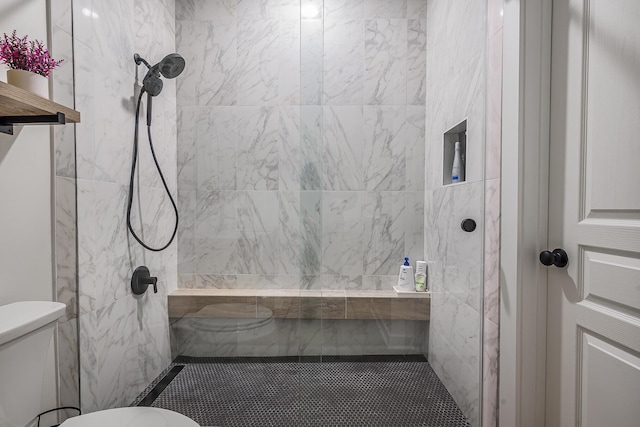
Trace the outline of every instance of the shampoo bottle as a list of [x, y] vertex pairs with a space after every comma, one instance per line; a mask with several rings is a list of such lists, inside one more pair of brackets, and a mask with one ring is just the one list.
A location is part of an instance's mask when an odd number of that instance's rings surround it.
[[413, 291], [415, 287], [413, 269], [409, 263], [409, 257], [404, 258], [405, 261], [403, 265], [401, 265], [400, 270], [398, 282], [398, 289], [402, 291]]
[[452, 172], [452, 183], [461, 182], [459, 181], [464, 181], [463, 170], [464, 172], [461, 155], [460, 148], [460, 141], [455, 142], [455, 152], [453, 161]]

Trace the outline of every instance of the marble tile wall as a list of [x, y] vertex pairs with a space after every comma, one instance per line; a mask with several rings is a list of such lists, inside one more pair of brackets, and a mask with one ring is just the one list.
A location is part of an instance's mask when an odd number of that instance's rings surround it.
[[[445, 2], [433, 0], [428, 2], [427, 27], [427, 106], [426, 151], [427, 161], [425, 215], [425, 252], [432, 265], [432, 308], [428, 355], [432, 365], [473, 425], [495, 426], [497, 409], [498, 332], [499, 240], [501, 56], [501, 0], [465, 2]], [[465, 183], [447, 187], [442, 187], [442, 133], [467, 118], [467, 179]], [[478, 219], [478, 227], [475, 233], [463, 233], [458, 224], [466, 217]], [[478, 399], [482, 379], [483, 402]]]
[[[67, 305], [66, 313], [58, 323], [57, 334], [58, 386], [59, 405], [80, 407], [80, 389], [78, 346], [78, 297], [77, 254], [76, 247], [77, 239], [75, 139], [75, 129], [73, 125], [51, 127], [54, 152], [55, 213], [55, 293], [57, 301]], [[56, 59], [64, 59], [63, 65], [54, 71], [51, 77], [52, 85], [52, 100], [67, 106], [74, 108], [74, 67], [72, 31], [71, 0], [49, 1], [49, 18], [51, 36], [49, 43], [52, 54]], [[66, 417], [75, 415], [74, 410], [59, 414], [59, 422], [64, 421]]]
[[[179, 287], [202, 288], [391, 289], [404, 255], [414, 260], [423, 258], [424, 163], [426, 34], [426, 0], [381, 1], [367, 0], [284, 1], [180, 0], [176, 2], [176, 49], [188, 60], [185, 77], [178, 80], [178, 185], [181, 216], [178, 253]], [[310, 15], [300, 18], [301, 6]]]
[[503, 0], [488, 0], [487, 35], [486, 144], [485, 167], [485, 231], [484, 254], [484, 291], [483, 376], [483, 427], [494, 427], [498, 425], [498, 384], [499, 362], [499, 292], [500, 280], [499, 276], [500, 262], [500, 209], [501, 173], [500, 174], [502, 113], [501, 109], [502, 91], [502, 24], [502, 10]]
[[[137, 52], [151, 63], [157, 62], [165, 55], [175, 51], [175, 5], [173, 0], [122, 0], [111, 2], [88, 0], [73, 0], [73, 8], [61, 14], [59, 19], [73, 22], [73, 35], [76, 108], [82, 113], [82, 122], [75, 126], [75, 160], [77, 204], [78, 314], [81, 405], [83, 412], [128, 405], [171, 361], [166, 294], [177, 287], [177, 243], [172, 244], [165, 252], [155, 253], [145, 250], [129, 236], [126, 227], [126, 202], [131, 161], [134, 118], [134, 84], [147, 72], [143, 67], [136, 71], [132, 53]], [[140, 140], [139, 161], [132, 219], [134, 226], [152, 246], [159, 246], [169, 239], [174, 220], [173, 211], [152, 161], [144, 129]], [[176, 195], [176, 97], [175, 80], [165, 80], [163, 93], [154, 99], [153, 126], [154, 147], [171, 191]], [[158, 279], [158, 294], [149, 292], [141, 297], [134, 297], [129, 289], [132, 271], [139, 265], [146, 265]], [[61, 149], [56, 151], [59, 171], [66, 172], [73, 157]]]

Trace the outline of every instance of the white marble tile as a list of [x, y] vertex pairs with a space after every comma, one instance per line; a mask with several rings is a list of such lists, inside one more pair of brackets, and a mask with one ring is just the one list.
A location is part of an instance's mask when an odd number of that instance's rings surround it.
[[[138, 237], [149, 246], [153, 248], [163, 248], [170, 242], [176, 223], [176, 213], [164, 188], [141, 187], [133, 200], [131, 215], [131, 223]], [[149, 259], [155, 259], [154, 254], [145, 255], [140, 245], [125, 231], [125, 237], [128, 244], [127, 258], [133, 269], [139, 262], [143, 262]]]
[[389, 275], [394, 273], [406, 255], [405, 246], [405, 201], [404, 194], [399, 192], [365, 192], [362, 213], [362, 221], [364, 226], [363, 243], [365, 247], [363, 273], [369, 275]]
[[[321, 5], [321, 0], [279, 0], [280, 10], [279, 14], [280, 18], [285, 19], [300, 19], [301, 15], [301, 3], [308, 4], [316, 4]], [[321, 11], [321, 6], [319, 8]]]
[[301, 101], [301, 60], [302, 56], [301, 51], [301, 23], [299, 19], [293, 20], [280, 20], [276, 54], [279, 68], [277, 81], [278, 91], [278, 103], [282, 105], [300, 105]]
[[280, 15], [280, 4], [279, 0], [238, 0], [237, 5], [237, 14], [238, 20], [247, 19], [253, 19], [251, 20], [261, 19], [278, 18]]
[[406, 63], [407, 67], [406, 88], [407, 104], [424, 106], [426, 102], [426, 91], [425, 87], [426, 83], [426, 19], [409, 19], [407, 22], [407, 56]]
[[[100, 105], [100, 114], [96, 114], [95, 121], [95, 176], [96, 180], [125, 184], [129, 183], [132, 155], [134, 118], [133, 79], [128, 75], [118, 71], [98, 68], [94, 72], [94, 98], [96, 107]], [[140, 152], [146, 147], [147, 139], [144, 130], [140, 131], [139, 148]], [[144, 123], [140, 128], [145, 128]]]
[[134, 2], [130, 0], [117, 0], [108, 2], [92, 1], [91, 15], [95, 13], [97, 17], [93, 19], [93, 46], [102, 64], [110, 64], [111, 72], [115, 66], [118, 71], [124, 72], [131, 76], [135, 68], [135, 63], [131, 54], [134, 50], [135, 31], [134, 19], [135, 13]]
[[364, 0], [324, 0], [324, 16], [327, 21], [345, 19], [364, 19]]
[[495, 179], [485, 181], [485, 225], [484, 248], [484, 316], [488, 318], [496, 324], [499, 324], [499, 313], [500, 309], [499, 305], [500, 269], [500, 203], [501, 183], [501, 179]]
[[65, 32], [70, 35], [72, 34], [72, 13], [71, 0], [55, 0], [50, 3], [50, 16], [51, 24], [58, 27]]
[[487, 0], [487, 31], [488, 37], [492, 37], [497, 32], [503, 28], [503, 6], [504, 0]]
[[405, 151], [406, 155], [406, 172], [405, 191], [424, 191], [425, 185], [425, 107], [407, 105], [406, 110]]
[[323, 69], [324, 43], [323, 20], [301, 20], [301, 34], [300, 47], [301, 45], [300, 59], [301, 105], [320, 105], [322, 101]]
[[238, 62], [237, 63], [238, 105], [277, 105], [279, 92], [280, 55], [279, 37], [279, 21], [274, 19], [265, 20], [244, 20], [238, 22], [237, 45]]
[[75, 319], [58, 325], [58, 351], [57, 355], [59, 374], [59, 402], [61, 406], [72, 406], [79, 407], [80, 401], [80, 376], [78, 337], [78, 319]]
[[324, 177], [323, 164], [323, 154], [324, 150], [322, 116], [322, 107], [318, 106], [300, 106], [301, 124], [301, 179], [301, 190], [319, 190], [323, 188]]
[[323, 157], [324, 168], [323, 172], [324, 190], [360, 190], [363, 186], [363, 163], [362, 154], [364, 146], [364, 115], [362, 106], [336, 106], [323, 108], [323, 144], [324, 148]]
[[294, 106], [285, 106], [279, 108], [279, 139], [278, 162], [279, 190], [298, 190], [302, 188], [302, 171], [305, 166], [302, 162], [301, 137], [301, 108]]
[[353, 275], [361, 275], [363, 271], [363, 230], [362, 215], [363, 197], [362, 193], [334, 191], [325, 193], [322, 200], [322, 274]]
[[[474, 183], [474, 184], [455, 186], [451, 188], [449, 204], [444, 207], [442, 216], [447, 217], [445, 222], [439, 223], [438, 227], [448, 229], [446, 246], [443, 285], [444, 289], [478, 311], [480, 310], [480, 302], [482, 290], [482, 272], [483, 248], [482, 239], [484, 225], [482, 219], [482, 200], [484, 196], [484, 188], [483, 183]], [[460, 224], [466, 218], [474, 219], [477, 224], [476, 231], [468, 233], [462, 230]]]
[[364, 158], [364, 189], [374, 191], [400, 191], [405, 189], [406, 176], [407, 120], [407, 111], [405, 106], [379, 106], [373, 107], [365, 106], [364, 111], [364, 122], [365, 142], [363, 154]]
[[[78, 178], [85, 179], [94, 179], [95, 173], [95, 126], [94, 101], [95, 97], [94, 88], [94, 80], [93, 51], [83, 43], [76, 42], [74, 48], [75, 54], [74, 61], [75, 85], [75, 108], [81, 112], [81, 122], [75, 125], [76, 151], [76, 173]], [[66, 129], [71, 126], [65, 126]]]
[[502, 96], [502, 31], [500, 30], [488, 40], [487, 62], [487, 83], [486, 94], [487, 98], [486, 109], [486, 138], [485, 179], [491, 179], [500, 177], [501, 159], [501, 140], [502, 114], [501, 110]]
[[99, 407], [103, 409], [124, 406], [128, 405], [137, 395], [141, 384], [138, 363], [138, 338], [136, 328], [136, 304], [134, 298], [122, 298], [98, 310], [96, 314], [96, 333], [97, 371]]
[[446, 262], [447, 244], [449, 239], [449, 235], [451, 231], [449, 227], [444, 227], [440, 224], [445, 224], [450, 211], [446, 210], [450, 202], [450, 188], [448, 187], [432, 191], [427, 191], [425, 195], [424, 210], [424, 243], [425, 261], [430, 262], [428, 277], [428, 286], [432, 292], [444, 292], [443, 278], [444, 268]]
[[98, 344], [97, 340], [98, 336], [96, 315], [95, 311], [89, 313], [83, 314], [79, 317], [79, 325], [80, 331], [79, 335], [80, 385], [80, 398], [82, 413], [89, 413], [102, 409], [100, 405], [98, 385], [98, 352], [97, 348]]
[[197, 171], [196, 158], [197, 158], [196, 143], [197, 128], [196, 121], [197, 107], [178, 107], [177, 109], [177, 183], [179, 191], [195, 191], [197, 187], [196, 175]]
[[196, 210], [196, 192], [180, 192], [178, 198], [178, 202], [180, 217], [178, 236], [178, 271], [181, 275], [186, 274], [195, 274], [195, 260], [196, 256], [195, 247], [195, 232]]
[[180, 274], [178, 277], [178, 289], [192, 289], [196, 288], [196, 276], [193, 274]]
[[[176, 123], [175, 108], [175, 101], [161, 95], [152, 101], [152, 110], [153, 114], [151, 134], [155, 155], [165, 180], [170, 189], [175, 193], [176, 173], [176, 127], [170, 123]], [[147, 133], [143, 128], [139, 143], [138, 153], [137, 174], [140, 185], [147, 187], [164, 188], [159, 172], [151, 152]], [[169, 93], [171, 88], [166, 86], [164, 90]]]
[[407, 15], [407, 0], [365, 0], [365, 18], [371, 19], [372, 18], [405, 18]]
[[277, 108], [271, 107], [240, 107], [236, 109], [238, 139], [236, 155], [236, 182], [238, 190], [275, 190], [278, 186], [278, 160], [279, 138], [279, 112]]
[[236, 211], [238, 227], [243, 233], [250, 235], [263, 232], [271, 232], [277, 230], [279, 226], [279, 216], [278, 191], [239, 191], [236, 195]]
[[[483, 179], [484, 138], [485, 127], [484, 110], [484, 53], [479, 51], [469, 63], [465, 73], [450, 79], [443, 85], [439, 85], [435, 88], [428, 85], [427, 90], [427, 97], [430, 101], [426, 111], [427, 120], [426, 125], [426, 158], [435, 160], [429, 163], [426, 171], [425, 184], [427, 189], [434, 189], [442, 186], [442, 159], [443, 133], [466, 119], [467, 123], [467, 150], [465, 162], [467, 182], [476, 182]], [[433, 81], [428, 69], [427, 80]]]
[[406, 104], [407, 98], [407, 19], [373, 19], [366, 21], [365, 34], [365, 48], [364, 96], [365, 104], [374, 105], [388, 104], [397, 105]]
[[206, 34], [204, 38], [202, 33], [193, 31], [191, 40], [195, 45], [186, 49], [193, 59], [193, 49], [197, 48], [193, 62], [195, 67], [194, 72], [201, 72], [201, 75], [195, 74], [195, 100], [197, 105], [235, 105], [238, 98], [238, 45], [236, 20], [216, 20], [207, 23]]
[[[392, 290], [393, 286], [397, 285], [398, 277], [397, 271], [392, 274], [388, 275], [362, 276], [362, 290]], [[398, 267], [399, 270], [399, 264]]]
[[412, 19], [422, 19], [426, 18], [427, 10], [427, 6], [428, 0], [407, 0], [407, 18]]
[[290, 274], [319, 274], [321, 257], [321, 193], [316, 191], [279, 191], [280, 226], [279, 231], [279, 273]]
[[238, 272], [244, 274], [275, 274], [278, 269], [278, 235], [277, 231], [268, 231], [270, 232], [242, 233], [237, 242], [237, 252], [235, 255], [238, 262]]
[[[319, 281], [319, 285], [322, 290], [359, 290], [364, 288], [364, 276], [360, 275], [321, 275]], [[310, 289], [314, 289], [318, 286], [314, 286]]]
[[[173, 49], [167, 50], [169, 46], [164, 41], [165, 36], [171, 36], [173, 32], [168, 30], [165, 20], [165, 9], [163, 4], [163, 0], [134, 0], [134, 20], [135, 36], [134, 41], [135, 51], [152, 64], [156, 63], [160, 60]], [[145, 25], [148, 23], [154, 23], [151, 25]]]
[[77, 180], [77, 199], [78, 269], [79, 307], [81, 314], [93, 312], [97, 308], [96, 265], [96, 234], [97, 220], [96, 215], [95, 182], [86, 180]]
[[52, 82], [52, 100], [63, 105], [74, 108], [73, 87], [74, 83], [73, 68], [73, 45], [72, 36], [61, 28], [57, 26], [52, 26], [51, 55], [58, 61], [62, 61], [61, 65], [52, 72], [50, 78]]
[[[137, 353], [138, 369], [141, 376], [141, 383], [143, 387], [151, 383], [171, 362], [171, 353], [169, 335], [169, 326], [167, 320], [167, 297], [161, 293], [155, 294], [148, 292], [137, 299], [137, 326], [138, 344]], [[165, 283], [159, 283], [159, 289], [166, 289]], [[159, 277], [159, 282], [164, 281], [164, 277]]]
[[421, 192], [403, 192], [405, 206], [404, 219], [404, 238], [405, 256], [408, 256], [412, 261], [425, 260], [424, 241], [424, 235], [425, 193]]
[[55, 199], [56, 203], [55, 216], [55, 233], [56, 283], [57, 301], [67, 305], [66, 312], [60, 322], [77, 317], [77, 278], [76, 274], [77, 262], [76, 239], [77, 235], [76, 222], [76, 183], [74, 179], [69, 178], [55, 177]]
[[94, 33], [93, 29], [94, 25], [94, 21], [98, 19], [92, 12], [94, 12], [93, 7], [94, 0], [73, 0], [73, 8], [72, 12], [73, 16], [73, 37], [88, 47], [92, 48], [94, 40]]
[[69, 126], [57, 126], [53, 128], [53, 135], [55, 163], [55, 172], [56, 176], [61, 177], [76, 178], [76, 141], [75, 126], [71, 125]]
[[[95, 182], [95, 237], [96, 247], [95, 254], [96, 276], [96, 288], [97, 308], [102, 308], [131, 293], [129, 288], [130, 276], [133, 267], [129, 261], [128, 233], [126, 227], [126, 204], [128, 188], [119, 184]], [[139, 226], [138, 221], [132, 221], [134, 227]]]
[[222, 192], [198, 192], [196, 206], [196, 272], [203, 274], [237, 274], [239, 269], [236, 254], [237, 242], [240, 235], [237, 225], [235, 206], [235, 192], [229, 191]]
[[[212, 107], [210, 108], [200, 108], [195, 111], [195, 125], [196, 129], [195, 156], [197, 187], [197, 191], [209, 191], [223, 189], [235, 189], [236, 182], [236, 148], [238, 141], [238, 127], [236, 109], [229, 107]], [[191, 155], [186, 153], [182, 157]], [[185, 147], [185, 152], [190, 148]]]
[[327, 20], [325, 24], [324, 39], [323, 96], [324, 105], [362, 105], [364, 93], [364, 51], [363, 46], [364, 42], [365, 22], [361, 20], [345, 20], [331, 21]]
[[176, 20], [201, 20], [226, 19], [234, 19], [237, 15], [237, 1], [233, 0], [176, 0]]
[[482, 427], [494, 427], [498, 425], [498, 388], [499, 366], [499, 326], [486, 318], [484, 320], [483, 345], [483, 391], [482, 414]]
[[447, 293], [432, 293], [429, 341], [429, 362], [438, 376], [445, 385], [464, 414], [470, 419], [471, 425], [479, 425], [479, 388], [480, 368], [479, 364], [480, 348], [479, 314], [461, 301]]
[[203, 47], [207, 42], [209, 35], [210, 27], [210, 23], [205, 21], [182, 21], [180, 20], [176, 22], [176, 50], [185, 60], [185, 69], [182, 74], [178, 77], [176, 82], [177, 88], [176, 94], [177, 100], [177, 104], [184, 107], [197, 105], [196, 100], [196, 87], [200, 85], [205, 85], [210, 86], [215, 83], [210, 77], [204, 75], [204, 65], [205, 55], [203, 55]]

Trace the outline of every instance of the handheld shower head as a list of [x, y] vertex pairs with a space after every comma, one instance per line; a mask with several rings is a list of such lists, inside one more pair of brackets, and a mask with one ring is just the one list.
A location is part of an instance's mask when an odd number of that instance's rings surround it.
[[166, 56], [158, 63], [152, 66], [145, 60], [136, 53], [134, 56], [134, 60], [138, 66], [142, 63], [149, 69], [144, 78], [143, 79], [143, 86], [146, 92], [151, 96], [155, 96], [159, 95], [163, 87], [163, 83], [160, 77], [161, 75], [166, 78], [171, 79], [176, 77], [182, 73], [185, 67], [185, 61], [183, 57], [177, 53], [173, 53]]
[[176, 53], [173, 53], [166, 56], [157, 64], [153, 68], [157, 68], [162, 75], [166, 78], [171, 79], [176, 77], [182, 73], [184, 69], [186, 64], [184, 58], [180, 55]]

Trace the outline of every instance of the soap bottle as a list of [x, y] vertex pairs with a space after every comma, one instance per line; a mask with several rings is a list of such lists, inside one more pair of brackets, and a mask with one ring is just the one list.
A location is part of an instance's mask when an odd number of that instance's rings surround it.
[[416, 292], [425, 292], [427, 289], [426, 285], [427, 281], [427, 263], [424, 261], [416, 261], [415, 288]]
[[398, 289], [404, 291], [413, 291], [415, 287], [414, 276], [413, 269], [409, 262], [409, 257], [404, 258], [405, 261], [403, 265], [401, 265], [400, 270], [398, 282]]
[[464, 181], [463, 171], [463, 167], [460, 149], [460, 141], [455, 142], [455, 152], [453, 161], [452, 172], [452, 183], [461, 182], [459, 181]]

